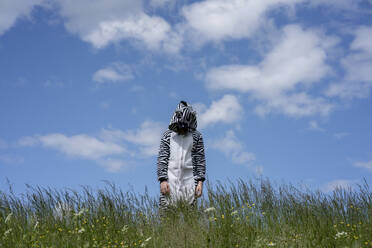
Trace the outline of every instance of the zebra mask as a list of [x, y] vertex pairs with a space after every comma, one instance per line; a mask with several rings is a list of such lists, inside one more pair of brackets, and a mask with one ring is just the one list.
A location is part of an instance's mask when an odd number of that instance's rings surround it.
[[183, 134], [187, 133], [188, 131], [195, 130], [197, 126], [196, 113], [191, 106], [190, 106], [184, 101], [180, 101], [172, 117], [169, 125], [169, 129], [178, 133]]

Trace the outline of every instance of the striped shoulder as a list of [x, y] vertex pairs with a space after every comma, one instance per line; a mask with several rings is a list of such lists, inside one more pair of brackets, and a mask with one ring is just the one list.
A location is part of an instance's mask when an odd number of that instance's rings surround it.
[[202, 135], [199, 131], [195, 130], [194, 131], [193, 129], [192, 134], [194, 140], [199, 140], [200, 138], [201, 136], [202, 138]]
[[170, 129], [166, 130], [167, 131], [163, 132], [161, 140], [162, 139], [168, 139], [170, 136], [172, 132], [172, 130], [168, 130]]

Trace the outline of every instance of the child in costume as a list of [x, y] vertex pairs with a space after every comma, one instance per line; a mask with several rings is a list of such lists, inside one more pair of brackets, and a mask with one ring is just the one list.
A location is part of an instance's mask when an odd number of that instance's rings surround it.
[[170, 121], [169, 129], [165, 131], [161, 139], [159, 153], [157, 163], [157, 174], [160, 185], [161, 192], [159, 202], [160, 207], [164, 209], [171, 205], [175, 205], [177, 201], [185, 201], [192, 205], [196, 203], [196, 198], [200, 197], [202, 193], [203, 183], [205, 179], [206, 166], [203, 139], [201, 133], [196, 130], [197, 126], [196, 113], [185, 101], [181, 101], [178, 105]]

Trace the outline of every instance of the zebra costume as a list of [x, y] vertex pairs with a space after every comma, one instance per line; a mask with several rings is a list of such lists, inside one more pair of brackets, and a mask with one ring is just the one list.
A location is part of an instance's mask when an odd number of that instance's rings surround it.
[[205, 181], [206, 166], [203, 139], [201, 133], [196, 130], [197, 125], [196, 112], [186, 102], [181, 101], [178, 105], [170, 121], [169, 130], [165, 131], [161, 139], [159, 153], [157, 163], [157, 175], [160, 182], [167, 180], [170, 188], [170, 195], [160, 195], [159, 204], [161, 208], [165, 208], [170, 205], [174, 205], [178, 200], [184, 200], [192, 205], [196, 203], [195, 190], [198, 181]]

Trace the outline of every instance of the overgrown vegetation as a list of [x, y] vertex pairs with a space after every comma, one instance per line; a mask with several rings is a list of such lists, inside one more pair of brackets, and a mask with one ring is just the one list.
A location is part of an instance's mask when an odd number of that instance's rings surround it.
[[84, 186], [80, 193], [72, 190], [59, 190], [28, 186], [28, 193], [17, 197], [11, 190], [7, 193], [0, 191], [0, 247], [134, 247], [229, 247], [372, 247], [372, 194], [367, 184], [362, 185], [356, 190], [337, 189], [331, 194], [302, 190], [290, 185], [282, 185], [275, 187], [267, 179], [254, 182], [245, 182], [241, 180], [235, 183], [211, 185], [206, 185], [204, 196], [196, 208], [190, 208], [181, 203], [160, 217], [157, 200], [146, 193], [141, 195], [130, 192], [123, 192], [110, 182], [104, 189], [94, 190]]

